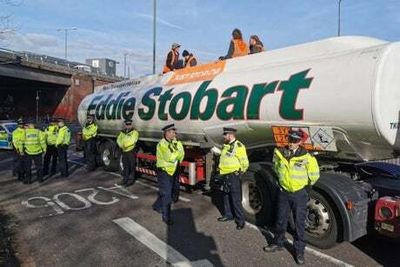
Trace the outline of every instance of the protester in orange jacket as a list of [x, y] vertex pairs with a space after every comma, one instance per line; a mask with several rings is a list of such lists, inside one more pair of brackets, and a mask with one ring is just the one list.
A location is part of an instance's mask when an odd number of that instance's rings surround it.
[[243, 42], [242, 32], [238, 29], [234, 29], [232, 33], [232, 38], [228, 52], [226, 56], [222, 56], [218, 59], [222, 60], [236, 57], [248, 55], [249, 54], [249, 50], [248, 46], [244, 40]]

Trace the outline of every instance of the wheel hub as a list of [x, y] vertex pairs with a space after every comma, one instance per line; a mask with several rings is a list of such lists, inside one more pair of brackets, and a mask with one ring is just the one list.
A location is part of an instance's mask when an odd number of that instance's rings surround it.
[[260, 191], [255, 182], [247, 181], [243, 182], [242, 183], [242, 201], [243, 207], [246, 211], [247, 212], [254, 215], [260, 212], [261, 211], [263, 206], [262, 195]]
[[103, 151], [102, 158], [103, 162], [105, 166], [109, 166], [111, 161], [110, 156], [111, 153], [110, 152], [108, 149], [106, 149]]
[[307, 205], [306, 228], [307, 231], [311, 234], [321, 236], [319, 235], [323, 235], [329, 231], [330, 227], [330, 216], [327, 207], [325, 207], [323, 203], [320, 201], [316, 199], [310, 199]]

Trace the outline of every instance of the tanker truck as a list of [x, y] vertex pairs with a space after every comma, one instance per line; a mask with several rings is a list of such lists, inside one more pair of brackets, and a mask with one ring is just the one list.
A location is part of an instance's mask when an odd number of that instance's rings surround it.
[[[400, 204], [386, 205], [384, 197], [392, 199], [400, 195], [400, 173], [397, 159], [400, 149], [400, 68], [400, 43], [392, 43], [366, 37], [350, 37], [332, 38], [174, 71], [163, 75], [154, 75], [97, 87], [94, 93], [83, 98], [78, 110], [78, 118], [81, 125], [85, 125], [87, 114], [93, 114], [99, 127], [97, 146], [100, 161], [107, 171], [119, 170], [121, 153], [116, 145], [116, 136], [123, 126], [123, 120], [132, 119], [136, 129], [140, 132], [137, 172], [155, 176], [155, 146], [162, 137], [161, 127], [174, 122], [178, 132], [178, 137], [185, 145], [186, 157], [181, 166], [180, 182], [187, 187], [194, 186], [208, 186], [215, 165], [212, 149], [222, 145], [222, 127], [233, 127], [237, 129], [237, 138], [247, 146], [250, 163], [249, 170], [241, 177], [242, 201], [247, 220], [258, 225], [269, 225], [273, 223], [276, 209], [274, 203], [279, 189], [271, 161], [274, 147], [287, 145], [286, 133], [292, 128], [300, 129], [304, 132], [303, 145], [317, 156], [322, 175], [309, 194], [306, 238], [309, 243], [321, 248], [329, 248], [342, 241], [353, 241], [365, 235], [374, 227], [382, 233], [389, 233], [397, 239], [400, 234], [399, 226]], [[379, 208], [375, 211], [377, 200], [381, 199]]]

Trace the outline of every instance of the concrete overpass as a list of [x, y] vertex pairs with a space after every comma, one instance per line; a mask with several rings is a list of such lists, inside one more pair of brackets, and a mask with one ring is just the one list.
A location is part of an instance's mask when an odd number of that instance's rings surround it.
[[72, 121], [76, 121], [76, 113], [78, 105], [83, 97], [93, 92], [95, 86], [101, 85], [121, 80], [121, 78], [106, 76], [99, 73], [94, 69], [91, 71], [84, 71], [79, 69], [79, 63], [65, 60], [44, 55], [39, 55], [26, 52], [17, 52], [8, 50], [0, 49], [0, 119], [14, 119], [22, 116], [26, 118], [36, 118], [36, 116], [42, 119], [54, 116], [60, 117], [64, 117]]

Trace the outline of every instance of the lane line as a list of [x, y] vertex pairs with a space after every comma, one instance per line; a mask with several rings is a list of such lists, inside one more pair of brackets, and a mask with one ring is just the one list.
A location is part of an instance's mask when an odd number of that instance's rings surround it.
[[[305, 250], [316, 257], [324, 259], [330, 262], [339, 266], [348, 267], [354, 267], [354, 266], [338, 259], [329, 255], [323, 253], [310, 247], [306, 246]], [[266, 229], [258, 227], [256, 225], [246, 222], [246, 225], [250, 228], [268, 235], [272, 237], [274, 236], [272, 232]], [[287, 242], [292, 245], [294, 241], [287, 239]]]
[[185, 267], [188, 266], [213, 266], [209, 261], [205, 259], [200, 261], [192, 262], [172, 247], [167, 244], [163, 241], [158, 238], [153, 234], [145, 228], [131, 219], [127, 217], [116, 219], [112, 221], [114, 222], [136, 239], [149, 248], [158, 255], [173, 266]]
[[[158, 188], [154, 186], [148, 184], [138, 180], [135, 182], [141, 185], [152, 189], [156, 191], [158, 191]], [[191, 200], [185, 197], [179, 196], [179, 200], [182, 200], [184, 202], [191, 202]], [[116, 176], [120, 178], [122, 178], [122, 176], [121, 175], [116, 173], [110, 172], [109, 174]]]

